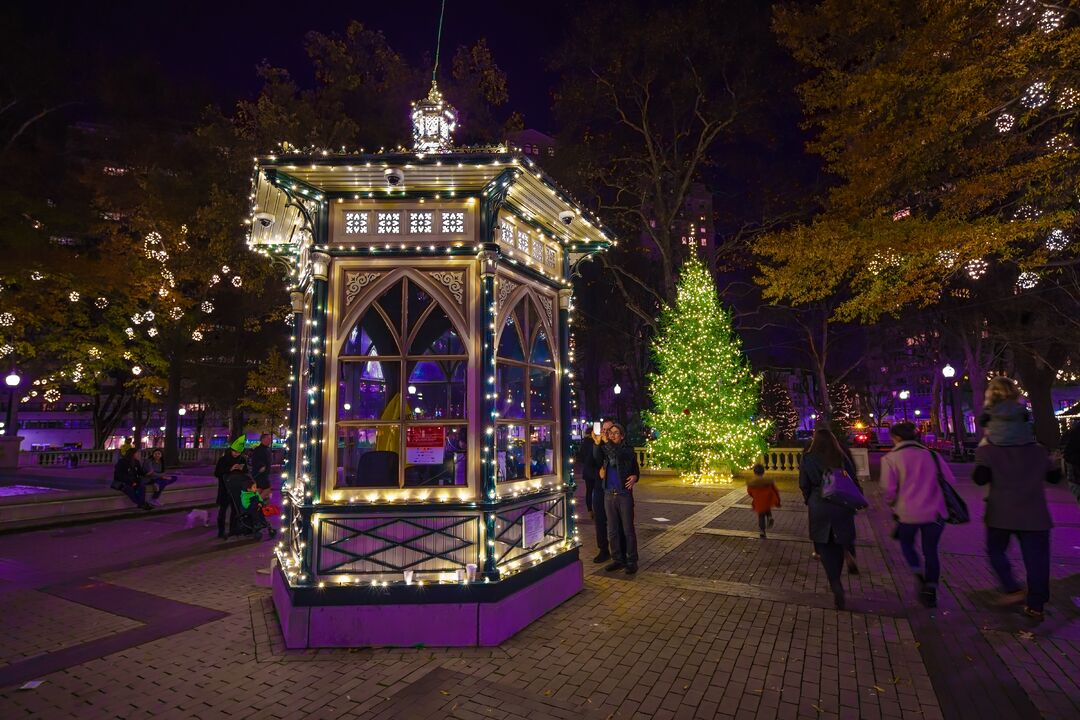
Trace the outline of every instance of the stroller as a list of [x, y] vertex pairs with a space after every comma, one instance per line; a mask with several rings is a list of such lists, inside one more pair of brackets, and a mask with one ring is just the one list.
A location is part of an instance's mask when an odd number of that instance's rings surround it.
[[226, 478], [226, 485], [233, 515], [236, 519], [236, 523], [230, 523], [230, 534], [235, 534], [241, 536], [253, 536], [257, 539], [261, 539], [261, 533], [265, 528], [268, 538], [274, 538], [277, 532], [270, 524], [262, 511], [263, 505], [259, 503], [254, 503], [246, 510], [242, 507], [241, 492], [247, 489], [252, 481], [251, 476], [245, 473], [233, 473]]

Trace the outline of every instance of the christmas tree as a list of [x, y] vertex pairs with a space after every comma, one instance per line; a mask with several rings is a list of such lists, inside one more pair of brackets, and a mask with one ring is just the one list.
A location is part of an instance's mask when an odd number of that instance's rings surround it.
[[775, 373], [766, 373], [762, 379], [761, 406], [761, 414], [772, 424], [772, 431], [776, 439], [782, 442], [791, 440], [798, 427], [799, 417], [788, 390]]
[[748, 468], [765, 449], [769, 422], [758, 416], [759, 383], [747, 367], [739, 339], [733, 330], [731, 314], [719, 302], [713, 280], [701, 262], [691, 258], [681, 268], [675, 305], [662, 312], [659, 325], [660, 329], [652, 348], [657, 370], [648, 378], [655, 410], [644, 413], [644, 421], [658, 433], [650, 445], [655, 465], [680, 470], [694, 482], [729, 478], [731, 470]]

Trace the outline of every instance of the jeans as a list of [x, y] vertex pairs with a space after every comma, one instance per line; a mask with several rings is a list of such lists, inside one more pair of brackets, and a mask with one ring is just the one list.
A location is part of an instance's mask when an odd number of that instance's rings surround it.
[[604, 505], [607, 518], [608, 541], [614, 561], [629, 565], [636, 565], [638, 560], [636, 532], [634, 526], [634, 504], [632, 495], [626, 494], [618, 494], [608, 491], [603, 493]]
[[843, 569], [845, 556], [845, 546], [834, 541], [830, 535], [830, 543], [814, 543], [815, 549], [819, 555], [831, 590], [836, 595], [842, 596], [844, 591], [841, 581], [841, 574]]
[[219, 505], [219, 509], [217, 518], [218, 536], [225, 537], [225, 521], [226, 513], [228, 513], [228, 522], [229, 530], [228, 535], [233, 535], [237, 534], [238, 518], [231, 502], [230, 503]]
[[160, 497], [164, 488], [173, 483], [178, 479], [175, 475], [163, 475], [152, 480], [151, 483], [157, 486], [153, 494], [152, 498], [156, 499]]
[[1036, 531], [1022, 531], [987, 527], [987, 551], [990, 563], [1000, 582], [1002, 590], [1007, 593], [1015, 592], [1021, 588], [1013, 574], [1011, 565], [1006, 555], [1011, 536], [1015, 534], [1018, 538], [1027, 577], [1027, 606], [1033, 610], [1042, 611], [1049, 598], [1050, 558], [1050, 530]]
[[585, 494], [586, 507], [588, 511], [593, 512], [596, 504], [594, 501], [594, 491], [598, 483], [599, 477], [584, 477], [586, 489]]
[[[918, 571], [924, 565], [924, 576], [926, 584], [931, 587], [936, 587], [940, 577], [940, 565], [938, 547], [944, 528], [944, 521], [918, 524], [897, 523], [897, 533], [902, 553], [910, 568], [914, 571]], [[923, 557], [921, 562], [918, 553], [915, 548], [915, 535], [920, 534]]]
[[145, 493], [146, 495], [146, 488], [144, 483], [140, 482], [134, 485], [126, 484], [123, 489], [122, 492], [129, 497], [136, 506], [141, 507], [146, 504]]

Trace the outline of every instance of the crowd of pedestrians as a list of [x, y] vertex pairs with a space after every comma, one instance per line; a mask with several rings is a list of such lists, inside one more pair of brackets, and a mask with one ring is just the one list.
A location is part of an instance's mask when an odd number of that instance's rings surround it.
[[[1028, 413], [1014, 382], [998, 377], [989, 383], [980, 420], [984, 436], [976, 451], [972, 482], [987, 489], [984, 515], [986, 556], [999, 584], [1001, 605], [1022, 604], [1025, 615], [1042, 619], [1050, 590], [1050, 532], [1052, 524], [1045, 491], [1046, 483], [1058, 483], [1062, 477], [1062, 456], [1036, 443]], [[914, 423], [900, 421], [889, 429], [893, 447], [882, 458], [880, 469], [881, 498], [891, 512], [895, 524], [892, 533], [910, 572], [919, 602], [927, 608], [936, 607], [942, 575], [940, 548], [947, 524], [968, 522], [967, 506], [953, 487], [956, 481], [950, 464], [921, 442]], [[813, 557], [821, 562], [836, 609], [844, 609], [846, 600], [842, 574], [859, 574], [855, 559], [857, 511], [867, 506], [851, 455], [827, 427], [818, 427], [802, 458], [798, 483], [808, 514], [809, 537], [814, 547]], [[633, 488], [640, 474], [635, 453], [626, 445], [624, 428], [608, 420], [584, 439], [578, 456], [586, 489], [586, 507], [595, 524], [598, 553], [593, 561], [611, 571], [637, 572], [638, 559], [634, 517]], [[762, 540], [774, 524], [772, 509], [782, 506], [779, 490], [758, 464], [746, 486]], [[1062, 436], [1062, 448], [1071, 491], [1080, 502], [1080, 424]], [[1006, 553], [1013, 536], [1018, 541], [1026, 575], [1026, 587], [1018, 582]]]

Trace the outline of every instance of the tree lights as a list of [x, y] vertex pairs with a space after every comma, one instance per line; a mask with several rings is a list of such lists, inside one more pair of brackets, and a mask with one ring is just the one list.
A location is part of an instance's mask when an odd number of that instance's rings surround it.
[[652, 347], [658, 370], [649, 377], [650, 392], [657, 409], [643, 414], [645, 423], [656, 430], [657, 438], [649, 443], [654, 459], [664, 466], [685, 471], [693, 482], [729, 477], [732, 470], [745, 468], [765, 450], [769, 423], [757, 415], [759, 400], [759, 384], [746, 365], [739, 339], [731, 328], [731, 314], [719, 303], [712, 278], [700, 261], [691, 258], [682, 266], [675, 306], [664, 310], [660, 320], [660, 331]]

